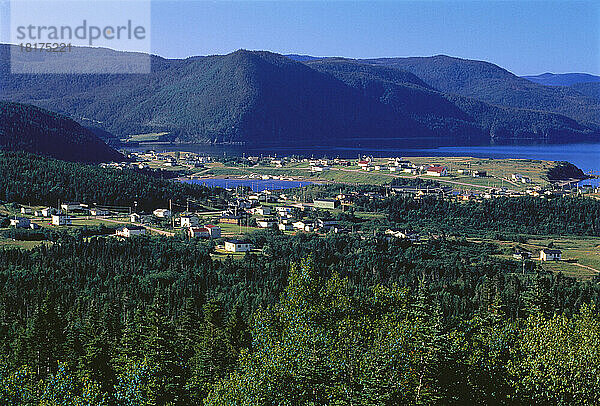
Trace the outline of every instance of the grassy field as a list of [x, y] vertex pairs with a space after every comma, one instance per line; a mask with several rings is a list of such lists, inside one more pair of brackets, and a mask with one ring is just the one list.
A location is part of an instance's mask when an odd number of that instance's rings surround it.
[[[544, 185], [548, 183], [546, 172], [556, 164], [551, 161], [543, 161], [524, 159], [493, 159], [466, 157], [407, 157], [408, 160], [417, 165], [442, 165], [448, 167], [451, 175], [458, 175], [458, 169], [477, 171], [486, 171], [489, 176], [500, 178], [509, 177], [514, 173], [519, 173], [530, 178], [533, 184]], [[481, 178], [481, 179], [465, 176], [473, 183], [478, 180], [487, 180], [487, 178]]]
[[[562, 272], [567, 276], [575, 277], [579, 279], [590, 279], [599, 274], [600, 274], [600, 237], [573, 237], [555, 236], [551, 238], [547, 237], [534, 236], [530, 236], [525, 243], [520, 243], [503, 241], [489, 240], [506, 248], [510, 248], [518, 246], [532, 252], [533, 258], [538, 258], [540, 249], [547, 248], [551, 242], [553, 249], [560, 249], [562, 252], [562, 261], [555, 262], [551, 261], [541, 263], [542, 268], [555, 272]], [[512, 258], [508, 253], [505, 257]]]
[[8, 238], [0, 237], [0, 249], [5, 248], [16, 248], [31, 249], [37, 246], [44, 244], [48, 244], [48, 241], [16, 241]]
[[160, 141], [162, 136], [169, 134], [168, 132], [161, 132], [157, 133], [150, 133], [130, 135], [126, 138], [121, 141], [128, 142], [155, 142]]
[[[492, 159], [461, 157], [411, 157], [406, 158], [417, 166], [426, 165], [443, 165], [449, 169], [450, 176], [443, 178], [421, 175], [425, 179], [429, 179], [442, 182], [459, 182], [467, 185], [455, 185], [459, 189], [467, 189], [471, 186], [480, 189], [484, 187], [505, 187], [509, 189], [521, 191], [532, 186], [544, 186], [548, 184], [546, 173], [555, 163], [551, 161], [543, 161], [520, 159]], [[310, 172], [308, 164], [304, 162], [290, 164], [280, 168], [269, 165], [265, 165], [257, 167], [240, 167], [226, 166], [221, 163], [210, 164], [208, 169], [204, 170], [203, 174], [218, 176], [247, 176], [251, 174], [281, 176], [307, 179], [315, 181], [379, 185], [390, 183], [395, 178], [410, 178], [416, 176], [402, 172], [391, 172], [387, 170], [365, 172], [356, 165], [345, 167], [334, 165], [331, 170], [314, 173]], [[488, 176], [483, 179], [457, 173], [459, 169], [474, 171], [486, 171]], [[510, 180], [512, 173], [518, 173], [531, 179], [530, 185]], [[372, 164], [387, 166], [388, 158], [376, 158]]]

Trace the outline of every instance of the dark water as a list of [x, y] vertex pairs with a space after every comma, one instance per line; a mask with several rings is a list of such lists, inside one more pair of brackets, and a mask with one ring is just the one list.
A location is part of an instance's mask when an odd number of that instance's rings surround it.
[[310, 185], [313, 182], [278, 180], [238, 179], [196, 179], [186, 181], [184, 182], [199, 184], [213, 187], [214, 186], [233, 189], [239, 186], [251, 187], [254, 192], [260, 192], [266, 190], [274, 190], [294, 188]]
[[[309, 146], [302, 148], [265, 148], [259, 149], [246, 146], [177, 145], [153, 147], [156, 151], [182, 150], [216, 156], [226, 156], [275, 155], [280, 156], [298, 155], [308, 157], [325, 157], [356, 158], [360, 154], [372, 155], [376, 157], [384, 157], [399, 156], [403, 157], [418, 156], [469, 156], [483, 158], [511, 158], [562, 161], [567, 161], [577, 166], [587, 173], [593, 171], [596, 175], [600, 175], [600, 143], [594, 144], [555, 144], [521, 145], [470, 146], [419, 148], [368, 148], [358, 147], [354, 148]], [[583, 182], [589, 184], [599, 184], [598, 179]], [[150, 149], [152, 147], [141, 147], [136, 150]]]

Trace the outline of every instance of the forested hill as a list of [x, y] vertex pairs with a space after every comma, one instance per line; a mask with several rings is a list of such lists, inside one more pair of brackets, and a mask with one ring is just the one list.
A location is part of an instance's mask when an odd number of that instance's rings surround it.
[[93, 133], [76, 122], [72, 120], [34, 106], [0, 101], [0, 149], [12, 151], [24, 151], [65, 160], [92, 163], [97, 162], [120, 161], [124, 159], [122, 155], [107, 145]]
[[528, 76], [521, 76], [524, 78], [532, 82], [548, 86], [572, 86], [581, 83], [600, 83], [600, 76], [583, 73], [570, 73], [562, 74], [544, 73], [544, 74]]
[[578, 140], [598, 138], [598, 133], [593, 126], [581, 124], [570, 118], [554, 113], [494, 105], [481, 101], [476, 98], [441, 92], [428, 84], [415, 75], [392, 67], [362, 63], [352, 60], [334, 58], [336, 59], [322, 59], [306, 62], [309, 66], [321, 72], [328, 73], [352, 87], [356, 88], [363, 94], [392, 107], [397, 111], [405, 112], [428, 128], [447, 143], [455, 144], [483, 144], [491, 141], [500, 143], [525, 141], [568, 142]]
[[[0, 47], [0, 86], [3, 90], [2, 97], [7, 100], [30, 103], [67, 115], [86, 125], [91, 125], [119, 136], [152, 132], [168, 132], [171, 141], [296, 145], [318, 144], [323, 145], [357, 146], [389, 144], [409, 146], [501, 143], [518, 141], [567, 142], [594, 141], [600, 139], [599, 102], [572, 89], [562, 90], [538, 85], [517, 77], [494, 65], [451, 58], [418, 58], [356, 61], [336, 58], [287, 57], [270, 52], [241, 50], [225, 55], [168, 60], [152, 55], [152, 73], [136, 75], [111, 74], [101, 75], [18, 75], [10, 73], [8, 45]], [[73, 54], [65, 55], [65, 65], [70, 58], [85, 58], [88, 53], [101, 52], [108, 55], [113, 51], [78, 47]]]
[[558, 113], [582, 122], [600, 124], [600, 103], [596, 100], [585, 96], [573, 89], [566, 87], [556, 87], [544, 86], [519, 77], [500, 67], [488, 62], [463, 59], [441, 55], [432, 57], [394, 58], [370, 59], [361, 62], [392, 67], [413, 73], [429, 85], [443, 92], [474, 98], [481, 101], [497, 105]]

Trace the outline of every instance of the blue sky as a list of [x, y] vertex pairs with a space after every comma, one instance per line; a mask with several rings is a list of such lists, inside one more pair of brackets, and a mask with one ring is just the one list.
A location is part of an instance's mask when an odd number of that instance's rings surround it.
[[521, 75], [548, 72], [585, 72], [600, 75], [600, 2], [586, 1], [278, 1], [175, 1], [157, 0], [152, 3], [152, 48], [154, 53], [168, 57], [184, 57], [192, 55], [223, 54], [240, 48], [268, 50], [280, 53], [297, 53], [321, 56], [370, 57], [397, 56], [426, 56], [440, 54], [490, 61]]

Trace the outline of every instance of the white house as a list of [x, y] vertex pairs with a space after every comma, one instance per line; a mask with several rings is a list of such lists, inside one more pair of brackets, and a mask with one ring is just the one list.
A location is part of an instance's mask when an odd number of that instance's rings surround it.
[[17, 228], [26, 228], [30, 226], [30, 220], [26, 218], [19, 217], [17, 218], [10, 219], [10, 225]]
[[132, 213], [131, 215], [130, 213], [130, 221], [133, 223], [139, 222], [141, 220], [141, 216], [140, 215], [136, 213]]
[[146, 231], [144, 227], [132, 225], [127, 225], [129, 226], [124, 226], [116, 230], [116, 235], [119, 236], [127, 238], [134, 236], [141, 235], [145, 235]]
[[45, 208], [41, 210], [41, 215], [44, 217], [50, 217], [55, 211], [55, 209], [51, 208]]
[[187, 216], [181, 216], [180, 219], [180, 226], [183, 228], [195, 227], [199, 225], [199, 220], [197, 216], [189, 216], [185, 215]]
[[54, 214], [56, 215], [52, 215], [52, 224], [55, 225], [59, 226], [66, 225], [71, 225], [71, 218], [65, 215], [59, 214]]
[[259, 215], [270, 215], [272, 212], [271, 207], [267, 206], [261, 206], [251, 209], [252, 214]]
[[275, 219], [265, 218], [261, 218], [263, 219], [257, 219], [257, 226], [261, 228], [269, 228], [273, 226], [277, 223]]
[[159, 218], [167, 218], [171, 216], [171, 211], [167, 209], [157, 209], [153, 211], [153, 213], [154, 215]]
[[538, 258], [542, 261], [560, 261], [561, 259], [562, 252], [560, 250], [554, 249], [542, 249], [540, 252], [540, 257]]
[[20, 209], [21, 214], [32, 214], [32, 209], [27, 207], [21, 207], [21, 211]]
[[418, 242], [420, 239], [420, 235], [417, 233], [413, 231], [405, 231], [401, 230], [387, 229], [385, 232], [385, 234], [401, 239], [406, 239], [411, 241], [412, 242]]
[[426, 174], [432, 176], [437, 176], [441, 177], [448, 176], [447, 168], [442, 166], [430, 166], [427, 170]]
[[249, 243], [238, 240], [230, 240], [225, 242], [225, 250], [229, 252], [246, 252], [251, 250], [251, 244]]

